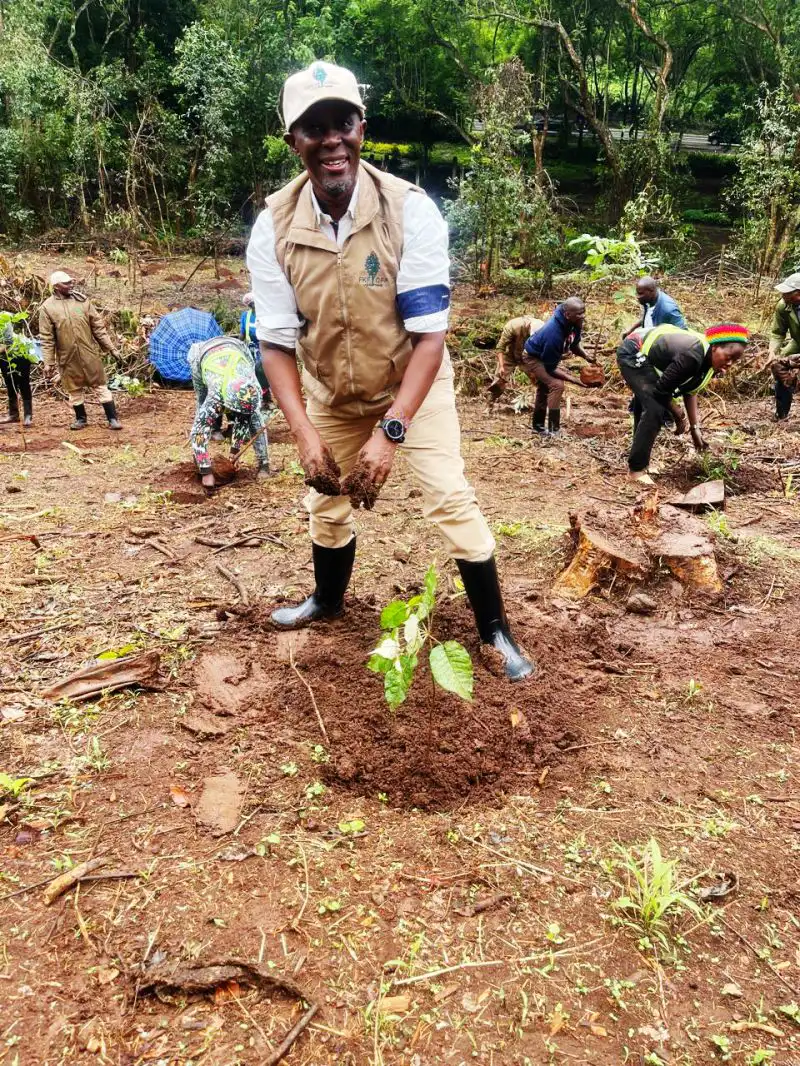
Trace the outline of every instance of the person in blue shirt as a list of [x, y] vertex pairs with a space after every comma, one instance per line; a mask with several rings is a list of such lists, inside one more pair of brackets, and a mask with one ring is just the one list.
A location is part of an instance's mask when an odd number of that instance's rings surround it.
[[676, 301], [659, 287], [657, 280], [651, 276], [645, 276], [638, 279], [636, 286], [637, 299], [642, 308], [642, 317], [628, 332], [638, 328], [649, 328], [665, 324], [674, 325], [681, 329], [688, 329], [686, 321]]
[[[565, 382], [582, 385], [581, 381], [560, 366], [566, 354], [573, 353], [593, 364], [598, 361], [586, 353], [581, 344], [582, 329], [585, 319], [585, 303], [578, 297], [570, 297], [557, 307], [552, 317], [526, 340], [522, 367], [530, 379], [536, 383], [536, 394], [532, 419], [532, 430], [541, 434], [557, 434], [560, 430], [560, 411]], [[547, 429], [544, 425], [547, 416]]]
[[269, 383], [262, 364], [256, 330], [257, 322], [253, 292], [247, 292], [242, 301], [246, 309], [242, 313], [240, 317], [240, 337], [248, 346], [254, 361], [256, 376], [262, 390], [262, 403], [265, 408], [271, 404], [271, 395]]
[[[642, 317], [623, 336], [623, 341], [638, 329], [647, 329], [662, 325], [672, 325], [684, 330], [689, 329], [686, 321], [676, 301], [659, 287], [657, 280], [651, 276], [643, 276], [636, 282], [636, 291], [637, 299], [642, 308]], [[662, 412], [663, 425], [674, 424], [676, 436], [685, 433], [687, 426], [687, 422], [677, 403], [673, 403], [669, 409]], [[629, 411], [634, 412], [633, 399]]]

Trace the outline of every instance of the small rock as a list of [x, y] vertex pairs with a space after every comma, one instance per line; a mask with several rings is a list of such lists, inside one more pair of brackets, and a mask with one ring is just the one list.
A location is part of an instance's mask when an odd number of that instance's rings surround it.
[[5, 486], [5, 491], [8, 493], [21, 493], [22, 489], [19, 485], [9, 484]]
[[403, 563], [407, 563], [411, 556], [411, 549], [407, 546], [401, 544], [393, 553], [393, 560]]
[[626, 602], [626, 609], [630, 612], [644, 615], [648, 615], [654, 613], [658, 605], [656, 600], [640, 591], [631, 595]]

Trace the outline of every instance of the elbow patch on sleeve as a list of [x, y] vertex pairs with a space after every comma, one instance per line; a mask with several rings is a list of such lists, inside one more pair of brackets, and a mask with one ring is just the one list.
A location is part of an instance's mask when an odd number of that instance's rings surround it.
[[405, 320], [418, 318], [447, 310], [450, 305], [450, 290], [448, 286], [440, 284], [421, 287], [397, 294], [397, 306], [401, 317]]

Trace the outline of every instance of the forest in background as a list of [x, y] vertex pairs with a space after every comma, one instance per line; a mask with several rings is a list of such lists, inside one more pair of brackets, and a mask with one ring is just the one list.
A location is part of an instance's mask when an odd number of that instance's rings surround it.
[[[671, 266], [692, 253], [692, 222], [734, 223], [730, 250], [752, 271], [769, 278], [800, 261], [800, 61], [796, 50], [800, 13], [793, 0], [688, 0], [639, 4], [634, 0], [557, 0], [534, 4], [513, 0], [339, 0], [278, 3], [262, 0], [0, 0], [0, 236], [12, 243], [58, 229], [109, 234], [123, 249], [143, 239], [168, 245], [194, 238], [213, 245], [245, 232], [264, 196], [295, 172], [276, 107], [284, 76], [319, 57], [351, 66], [365, 87], [369, 122], [367, 156], [433, 187], [446, 199], [457, 264], [478, 279], [509, 270], [546, 281], [585, 253], [619, 259], [626, 267]], [[683, 133], [700, 128], [731, 147], [732, 156], [700, 157], [676, 150]], [[710, 177], [715, 196], [687, 212], [685, 191]], [[592, 245], [579, 240], [588, 228], [600, 235]]]

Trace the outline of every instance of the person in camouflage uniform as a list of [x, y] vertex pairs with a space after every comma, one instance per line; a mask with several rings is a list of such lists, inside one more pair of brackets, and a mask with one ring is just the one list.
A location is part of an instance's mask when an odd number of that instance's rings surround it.
[[775, 420], [783, 420], [789, 417], [794, 393], [800, 389], [800, 271], [791, 275], [775, 286], [781, 297], [774, 312], [770, 340], [770, 369], [774, 379], [774, 388], [776, 403]]

